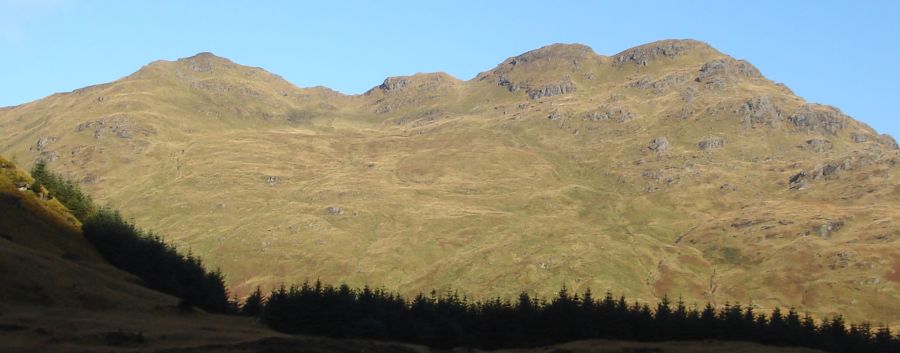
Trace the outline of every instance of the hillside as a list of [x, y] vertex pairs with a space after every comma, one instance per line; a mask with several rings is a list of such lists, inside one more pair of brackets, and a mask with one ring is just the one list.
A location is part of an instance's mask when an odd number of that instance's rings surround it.
[[650, 303], [667, 294], [690, 302], [751, 303], [763, 309], [793, 306], [821, 317], [843, 312], [849, 320], [898, 325], [900, 278], [898, 151], [895, 141], [829, 106], [806, 102], [784, 86], [768, 80], [748, 62], [729, 57], [700, 41], [667, 39], [604, 57], [581, 45], [556, 44], [515, 56], [465, 82], [440, 72], [391, 78], [362, 95], [344, 95], [325, 88], [299, 88], [261, 69], [242, 66], [207, 53], [174, 61], [157, 61], [122, 79], [0, 110], [0, 152], [25, 166], [42, 157], [52, 168], [80, 180], [89, 193], [221, 269], [233, 291], [241, 296], [256, 288], [319, 278], [328, 283], [381, 286], [407, 294], [451, 287], [470, 297], [512, 296], [523, 290], [547, 296], [565, 285], [575, 290], [610, 291]]
[[[0, 158], [0, 258], [0, 281], [4, 289], [0, 295], [0, 352], [275, 352], [430, 352], [426, 347], [387, 342], [281, 335], [262, 328], [250, 319], [233, 316], [211, 315], [199, 312], [179, 313], [175, 308], [175, 299], [141, 287], [137, 279], [106, 264], [91, 245], [81, 235], [75, 218], [54, 199], [43, 200], [30, 190], [20, 190], [21, 183], [30, 184], [31, 178], [5, 159]], [[770, 352], [818, 352], [813, 350], [796, 348], [777, 348], [742, 342], [682, 342], [642, 343], [618, 341], [580, 341], [549, 347], [515, 351], [540, 352], [562, 349], [573, 352], [615, 352], [652, 350], [658, 352]]]

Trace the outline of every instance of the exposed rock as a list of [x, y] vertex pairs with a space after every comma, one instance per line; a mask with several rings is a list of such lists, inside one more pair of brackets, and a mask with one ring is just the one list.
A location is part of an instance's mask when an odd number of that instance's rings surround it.
[[720, 186], [720, 191], [736, 191], [737, 189], [735, 186], [729, 183], [727, 183]]
[[35, 145], [34, 149], [38, 151], [42, 151], [50, 144], [55, 142], [59, 139], [58, 138], [53, 136], [48, 136], [44, 137], [40, 137], [35, 144]]
[[834, 221], [830, 221], [825, 223], [818, 226], [816, 230], [818, 234], [819, 234], [821, 238], [826, 240], [830, 238], [832, 234], [840, 230], [844, 225], [844, 221], [840, 220], [836, 220]]
[[279, 179], [275, 176], [266, 176], [266, 182], [269, 186], [273, 186], [277, 184], [278, 180]]
[[743, 60], [736, 60], [729, 58], [725, 59], [717, 59], [706, 63], [700, 68], [698, 76], [695, 80], [705, 84], [708, 89], [720, 90], [729, 86], [730, 82], [743, 78], [756, 78], [762, 76], [760, 72], [750, 63]]
[[18, 181], [14, 182], [14, 185], [18, 190], [23, 191], [30, 189], [31, 185], [24, 181]]
[[[509, 58], [490, 71], [480, 73], [474, 80], [481, 81], [492, 81], [512, 92], [526, 90], [530, 93], [543, 90], [542, 84], [570, 77], [569, 74], [577, 74], [588, 79], [593, 79], [594, 74], [584, 68], [592, 68], [591, 64], [600, 60], [599, 56], [586, 46], [578, 44], [553, 44]], [[546, 77], [545, 72], [567, 72], [566, 76], [558, 76], [554, 78]]]
[[736, 111], [740, 118], [743, 126], [748, 127], [752, 127], [764, 125], [775, 127], [779, 126], [783, 120], [781, 109], [772, 103], [771, 99], [767, 96], [760, 96], [748, 100], [739, 106]]
[[789, 117], [788, 120], [796, 128], [809, 133], [815, 133], [835, 135], [845, 127], [846, 118], [840, 111], [833, 107], [816, 104], [806, 104], [798, 111]]
[[629, 49], [614, 56], [612, 61], [616, 65], [622, 65], [630, 63], [640, 66], [646, 66], [648, 63], [657, 58], [673, 58], [686, 53], [689, 49], [701, 46], [706, 46], [706, 44], [700, 42], [688, 40], [665, 40]]
[[521, 88], [519, 84], [513, 82], [507, 79], [505, 76], [501, 75], [499, 78], [498, 83], [501, 86], [506, 87], [509, 92], [516, 92]]
[[690, 81], [691, 76], [689, 74], [681, 72], [669, 74], [657, 80], [653, 81], [646, 77], [641, 78], [628, 84], [628, 87], [640, 89], [652, 89], [654, 94], [660, 94], [666, 92], [670, 88]]
[[550, 113], [547, 118], [550, 120], [558, 120], [562, 118], [564, 116], [558, 111], [554, 111]]
[[59, 159], [59, 156], [57, 152], [53, 151], [42, 151], [40, 155], [43, 160], [47, 162], [51, 162], [55, 161]]
[[569, 80], [565, 80], [557, 84], [553, 84], [545, 85], [541, 87], [534, 89], [528, 88], [528, 95], [529, 99], [534, 100], [544, 97], [548, 97], [563, 94], [574, 93], [576, 89], [575, 83]]
[[326, 213], [330, 215], [342, 215], [344, 214], [344, 210], [340, 207], [332, 206], [326, 208]]
[[801, 171], [794, 175], [789, 178], [789, 186], [791, 189], [800, 190], [805, 189], [808, 185], [807, 179], [808, 173], [805, 171]]
[[393, 91], [401, 89], [405, 87], [410, 84], [410, 79], [407, 77], [389, 77], [384, 80], [384, 82], [378, 87], [385, 91]]
[[611, 106], [603, 105], [596, 110], [586, 113], [583, 118], [584, 120], [597, 121], [603, 121], [610, 120], [622, 123], [631, 120], [635, 117], [635, 113], [630, 109], [620, 106]]
[[76, 132], [92, 129], [94, 130], [93, 137], [98, 140], [102, 138], [106, 133], [110, 132], [123, 139], [130, 138], [136, 133], [147, 136], [155, 134], [156, 130], [151, 127], [144, 126], [140, 127], [132, 121], [124, 114], [117, 114], [92, 121], [84, 122], [79, 124], [75, 127]]
[[900, 147], [895, 139], [891, 136], [887, 134], [882, 134], [879, 138], [880, 142], [884, 145], [891, 149], [896, 150], [900, 150]]
[[724, 137], [716, 136], [711, 135], [705, 138], [698, 143], [699, 149], [703, 150], [720, 149], [725, 147], [726, 141]]
[[805, 148], [817, 153], [825, 153], [831, 151], [833, 147], [832, 143], [830, 141], [822, 139], [810, 139], [805, 142]]
[[567, 66], [576, 66], [581, 62], [597, 56], [590, 47], [579, 44], [563, 44], [557, 43], [526, 52], [515, 57], [507, 59], [501, 66], [505, 65], [512, 66], [529, 66], [528, 64], [538, 63], [543, 64], [553, 61], [557, 61]]
[[791, 189], [801, 189], [808, 186], [807, 180], [826, 180], [836, 178], [840, 172], [854, 169], [855, 165], [864, 165], [868, 162], [858, 156], [854, 156], [819, 164], [809, 170], [804, 170], [790, 177], [789, 184]]
[[852, 136], [852, 141], [855, 143], [864, 143], [868, 141], [869, 141], [869, 136], [865, 134], [855, 133]]
[[758, 69], [748, 62], [744, 60], [737, 60], [729, 58], [724, 59], [718, 59], [707, 62], [700, 68], [697, 80], [702, 81], [710, 77], [728, 75], [732, 76], [753, 77], [760, 77], [762, 76]]
[[185, 62], [190, 70], [203, 73], [207, 72], [211, 72], [213, 69], [213, 62], [216, 57], [212, 53], [204, 52], [205, 53], [200, 53], [192, 57], [180, 59], [179, 61]]
[[667, 150], [669, 146], [669, 143], [666, 137], [657, 137], [650, 141], [648, 148], [653, 151], [657, 152], [661, 152]]

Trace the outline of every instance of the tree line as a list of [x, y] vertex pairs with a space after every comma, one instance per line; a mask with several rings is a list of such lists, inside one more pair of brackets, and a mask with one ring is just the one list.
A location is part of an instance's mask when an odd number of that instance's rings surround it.
[[82, 222], [82, 232], [86, 239], [91, 242], [105, 260], [114, 266], [139, 277], [147, 287], [182, 299], [181, 308], [186, 309], [195, 306], [209, 312], [220, 313], [235, 312], [236, 303], [231, 301], [221, 272], [207, 270], [200, 259], [190, 254], [184, 256], [173, 246], [154, 234], [140, 229], [132, 223], [127, 221], [116, 211], [109, 208], [97, 207], [89, 196], [83, 193], [77, 183], [48, 170], [45, 162], [39, 159], [30, 172], [35, 181], [31, 188], [35, 193], [43, 194], [45, 188], [48, 192], [42, 196], [55, 198], [72, 212], [74, 216]]
[[486, 349], [533, 347], [584, 339], [609, 339], [643, 341], [719, 340], [756, 342], [769, 345], [810, 347], [831, 352], [900, 352], [900, 343], [886, 326], [875, 329], [868, 324], [847, 326], [840, 315], [817, 324], [808, 314], [801, 316], [792, 308], [786, 312], [776, 308], [768, 315], [756, 312], [752, 306], [728, 305], [718, 309], [709, 304], [701, 308], [686, 306], [683, 301], [664, 298], [653, 307], [607, 293], [601, 298], [595, 298], [589, 289], [580, 295], [571, 293], [564, 287], [552, 300], [536, 299], [523, 292], [514, 302], [499, 299], [472, 301], [453, 292], [421, 294], [409, 300], [386, 290], [368, 288], [352, 289], [346, 285], [335, 287], [317, 282], [286, 288], [282, 286], [265, 295], [258, 289], [248, 297], [241, 308], [241, 314], [256, 317], [271, 328], [284, 333], [319, 335], [337, 338], [362, 338], [410, 342], [438, 348], [471, 347]]

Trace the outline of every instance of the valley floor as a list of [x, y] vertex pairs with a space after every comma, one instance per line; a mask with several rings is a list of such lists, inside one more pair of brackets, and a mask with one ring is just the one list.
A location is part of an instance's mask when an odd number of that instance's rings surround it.
[[[426, 347], [397, 343], [360, 340], [345, 340], [317, 337], [284, 335], [269, 330], [248, 318], [197, 313], [179, 314], [175, 307], [158, 307], [157, 312], [95, 311], [18, 306], [14, 307], [0, 307], [0, 353], [13, 352], [155, 352], [177, 353], [196, 352], [368, 352], [430, 352], [435, 351]], [[587, 352], [672, 352], [730, 352], [734, 353], [773, 352], [783, 353], [820, 352], [812, 349], [772, 347], [743, 342], [667, 342], [655, 343], [597, 340], [571, 342], [542, 348], [502, 350], [496, 352], [568, 352], [572, 353]], [[458, 348], [451, 351], [468, 352], [473, 350]]]

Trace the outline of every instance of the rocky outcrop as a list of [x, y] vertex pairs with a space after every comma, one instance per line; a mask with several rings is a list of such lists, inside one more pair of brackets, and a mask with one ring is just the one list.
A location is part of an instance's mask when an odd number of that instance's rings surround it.
[[834, 232], [841, 230], [844, 226], [844, 221], [838, 220], [836, 221], [831, 221], [821, 224], [818, 228], [818, 232], [822, 239], [828, 240]]
[[40, 137], [36, 142], [34, 146], [34, 150], [40, 151], [44, 151], [45, 148], [49, 145], [59, 140], [57, 139], [59, 138], [52, 136], [47, 136], [45, 137]]
[[555, 84], [550, 84], [535, 88], [528, 88], [528, 98], [532, 100], [540, 99], [541, 98], [564, 94], [574, 93], [576, 89], [575, 83], [569, 80], [565, 80]]
[[747, 61], [728, 58], [714, 60], [706, 63], [701, 67], [695, 81], [702, 83], [709, 89], [716, 90], [721, 90], [730, 86], [737, 81], [748, 78], [757, 78], [762, 77], [761, 73], [751, 64]]
[[661, 94], [669, 91], [669, 89], [691, 81], [691, 77], [688, 73], [682, 72], [678, 72], [663, 76], [661, 79], [653, 80], [647, 77], [643, 77], [627, 84], [628, 88], [645, 89], [650, 89], [655, 94]]
[[555, 61], [568, 66], [574, 65], [576, 66], [582, 62], [596, 57], [597, 56], [590, 47], [579, 44], [563, 44], [557, 43], [533, 50], [508, 59], [499, 65], [500, 67], [509, 66], [527, 67], [531, 64], [547, 63]]
[[214, 62], [218, 60], [224, 60], [217, 57], [213, 54], [208, 52], [203, 52], [191, 57], [179, 59], [179, 61], [185, 63], [190, 70], [195, 72], [204, 73], [211, 72], [214, 67]]
[[593, 121], [613, 121], [621, 123], [629, 121], [635, 118], [636, 114], [631, 110], [625, 107], [614, 105], [613, 106], [607, 105], [603, 105], [597, 109], [586, 113], [583, 117], [584, 120]]
[[326, 208], [326, 212], [328, 215], [339, 216], [337, 215], [342, 215], [344, 214], [344, 210], [340, 207], [335, 206], [331, 206]]
[[[814, 167], [807, 170], [803, 170], [789, 178], [789, 185], [791, 189], [802, 189], [807, 187], [810, 180], [827, 180], [836, 178], [842, 172], [851, 170], [877, 162], [877, 157], [872, 155], [860, 154], [855, 154], [851, 156], [818, 164]], [[891, 163], [889, 159], [886, 163]]]
[[661, 152], [667, 150], [669, 147], [669, 143], [666, 137], [661, 136], [651, 140], [647, 147], [650, 150], [656, 152]]
[[384, 91], [395, 91], [403, 88], [409, 85], [411, 81], [408, 77], [389, 77], [384, 80], [382, 84], [377, 87]]
[[854, 133], [851, 138], [854, 143], [864, 143], [868, 141], [869, 141], [869, 136], [865, 134], [855, 133]]
[[591, 68], [602, 61], [601, 57], [594, 53], [589, 47], [578, 44], [553, 44], [509, 58], [493, 69], [479, 74], [474, 80], [479, 81], [493, 82], [511, 92], [526, 91], [531, 95], [541, 95], [536, 92], [550, 93], [564, 91], [555, 89], [551, 87], [544, 91], [545, 86], [553, 86], [555, 82], [560, 82], [570, 81], [571, 77], [581, 77], [589, 80], [594, 78], [594, 74]]
[[787, 119], [795, 128], [795, 129], [809, 133], [817, 133], [822, 134], [835, 135], [846, 126], [847, 117], [834, 107], [816, 104], [806, 104]]
[[709, 48], [706, 44], [698, 41], [688, 40], [664, 40], [629, 49], [614, 56], [613, 61], [613, 65], [620, 65], [631, 64], [639, 66], [646, 66], [654, 60], [661, 58], [673, 58], [682, 55], [695, 48], [702, 47]]
[[891, 136], [887, 134], [883, 134], [879, 136], [879, 141], [884, 145], [891, 149], [896, 150], [900, 150], [900, 147], [895, 139]]
[[750, 99], [739, 105], [735, 112], [740, 117], [742, 126], [749, 128], [760, 126], [765, 126], [776, 127], [780, 126], [783, 120], [783, 114], [780, 108], [772, 102], [768, 96], [758, 96]]
[[846, 223], [842, 220], [835, 220], [831, 221], [828, 221], [815, 227], [816, 233], [823, 239], [828, 240], [833, 234], [841, 229]]
[[808, 150], [812, 151], [816, 153], [826, 153], [832, 150], [833, 145], [830, 141], [822, 139], [810, 139], [805, 142], [803, 147]]
[[727, 140], [723, 137], [717, 136], [709, 136], [698, 142], [698, 148], [701, 150], [712, 150], [724, 148]]
[[156, 130], [151, 127], [145, 126], [140, 126], [132, 121], [126, 114], [118, 114], [109, 116], [92, 121], [82, 122], [76, 126], [75, 131], [80, 132], [87, 130], [93, 130], [93, 137], [98, 140], [108, 133], [111, 133], [120, 138], [127, 139], [132, 137], [138, 134], [146, 136], [155, 134]]
[[516, 92], [520, 90], [521, 86], [517, 83], [515, 83], [511, 81], [505, 76], [500, 75], [498, 82], [498, 86], [499, 85], [506, 88], [510, 92]]
[[550, 113], [547, 118], [552, 121], [559, 120], [563, 118], [563, 114], [558, 111], [554, 111]]
[[40, 154], [40, 158], [47, 162], [51, 162], [55, 161], [59, 159], [59, 154], [55, 151], [42, 151]]

